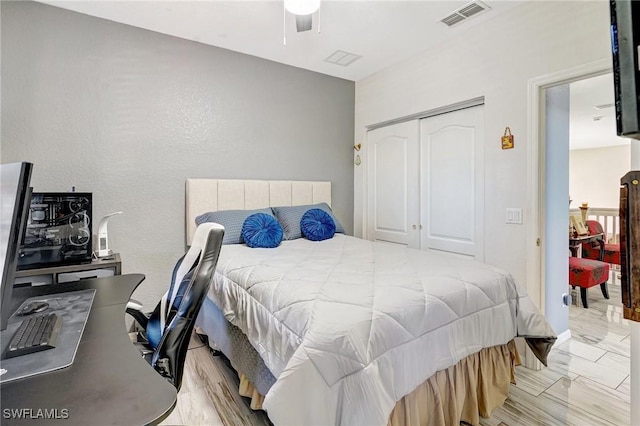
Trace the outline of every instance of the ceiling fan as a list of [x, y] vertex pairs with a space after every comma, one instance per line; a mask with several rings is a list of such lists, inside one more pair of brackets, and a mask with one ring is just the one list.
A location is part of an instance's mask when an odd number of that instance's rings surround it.
[[[321, 0], [284, 0], [284, 7], [283, 16], [286, 17], [286, 13], [287, 11], [295, 16], [297, 32], [311, 31], [313, 23], [313, 14], [320, 9]], [[283, 44], [286, 45], [286, 29], [284, 34]], [[318, 21], [318, 33], [320, 33], [320, 26]]]

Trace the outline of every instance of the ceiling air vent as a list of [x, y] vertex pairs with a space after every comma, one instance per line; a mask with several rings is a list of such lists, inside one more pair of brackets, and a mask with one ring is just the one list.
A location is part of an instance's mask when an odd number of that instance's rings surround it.
[[486, 6], [479, 3], [473, 2], [469, 4], [458, 10], [458, 13], [462, 15], [467, 18], [468, 18], [476, 14], [485, 10]]
[[467, 18], [457, 13], [454, 13], [442, 19], [441, 22], [442, 22], [449, 26], [452, 26], [459, 22]]
[[454, 12], [443, 18], [439, 21], [450, 27], [463, 21], [477, 14], [486, 10], [491, 9], [487, 5], [479, 1], [474, 1], [469, 3], [454, 11]]
[[324, 61], [330, 63], [343, 66], [347, 66], [361, 58], [361, 56], [350, 53], [344, 51], [338, 50], [332, 54], [328, 57], [324, 59]]

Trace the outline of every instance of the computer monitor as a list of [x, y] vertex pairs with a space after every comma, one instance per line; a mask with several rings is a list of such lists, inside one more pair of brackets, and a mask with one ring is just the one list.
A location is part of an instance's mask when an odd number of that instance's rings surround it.
[[1, 273], [0, 294], [1, 301], [0, 316], [0, 330], [5, 330], [11, 313], [13, 287], [18, 260], [18, 250], [22, 242], [27, 222], [27, 216], [31, 195], [30, 181], [33, 165], [27, 162], [22, 163], [0, 164], [0, 262]]

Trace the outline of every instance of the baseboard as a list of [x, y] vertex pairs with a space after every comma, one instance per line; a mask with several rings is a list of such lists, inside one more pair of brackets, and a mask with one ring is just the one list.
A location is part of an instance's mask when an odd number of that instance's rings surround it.
[[567, 341], [571, 338], [571, 332], [568, 328], [567, 330], [557, 336], [557, 339], [555, 343], [554, 342], [554, 347], [556, 347]]

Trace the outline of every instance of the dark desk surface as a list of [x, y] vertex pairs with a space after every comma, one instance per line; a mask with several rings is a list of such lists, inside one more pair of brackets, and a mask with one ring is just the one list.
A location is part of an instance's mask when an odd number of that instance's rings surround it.
[[[157, 373], [140, 355], [129, 339], [125, 323], [125, 306], [131, 294], [144, 279], [144, 274], [131, 274], [46, 286], [15, 288], [13, 298], [13, 311], [27, 298], [47, 294], [85, 289], [97, 289], [87, 323], [72, 365], [60, 370], [10, 382], [0, 385], [0, 399], [2, 407], [1, 424], [55, 424], [102, 425], [112, 424], [129, 425], [157, 423], [166, 417], [175, 406], [177, 393], [174, 387]], [[13, 418], [10, 409], [19, 409], [29, 418], [20, 420]], [[54, 415], [54, 419], [46, 418], [44, 412], [39, 410], [48, 410], [49, 416]]]

